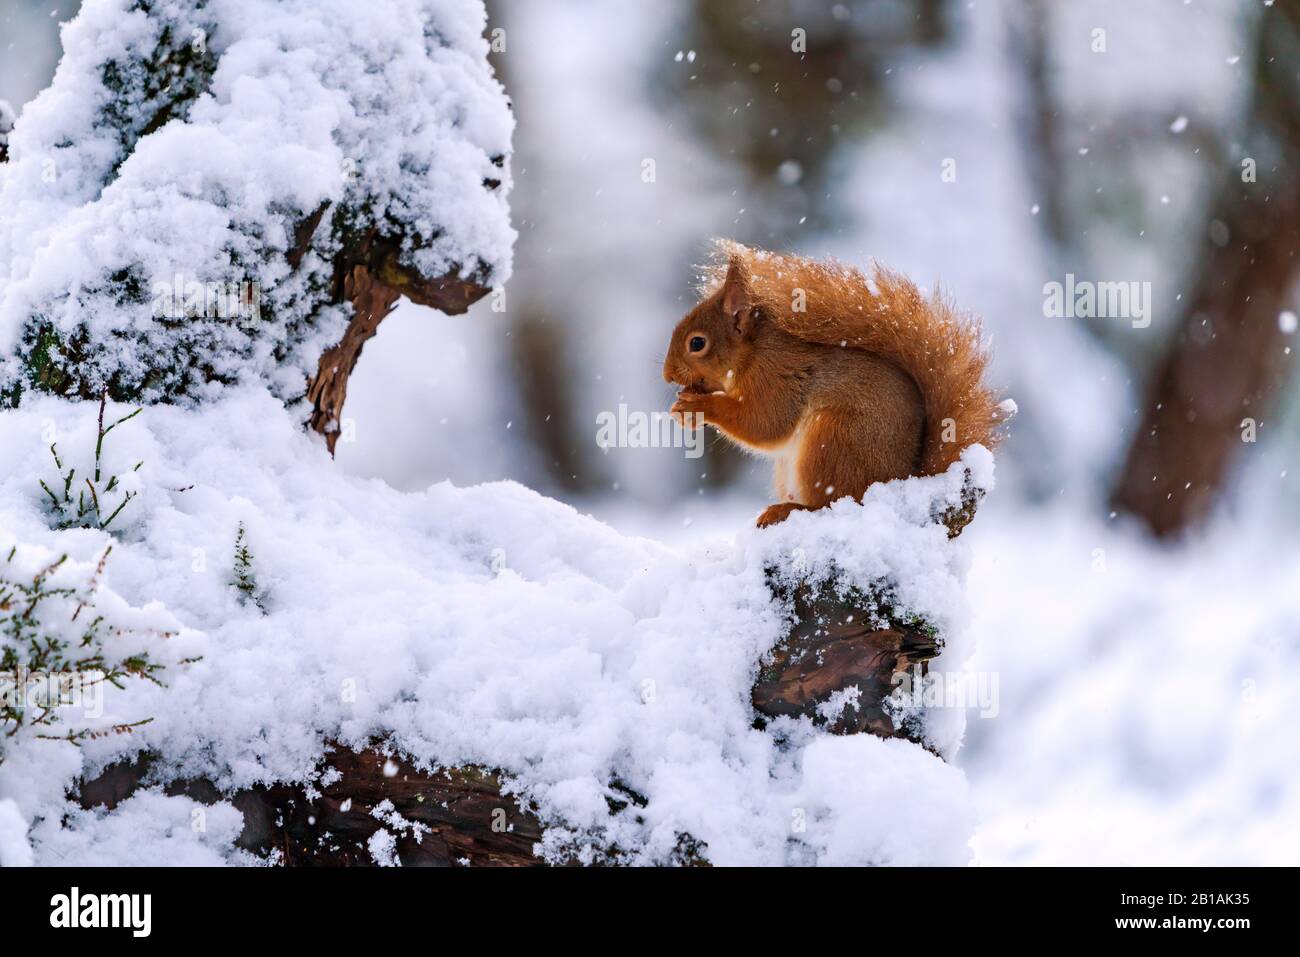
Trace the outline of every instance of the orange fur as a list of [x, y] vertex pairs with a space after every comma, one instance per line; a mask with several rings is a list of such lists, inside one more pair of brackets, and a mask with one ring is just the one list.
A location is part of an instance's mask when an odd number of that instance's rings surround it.
[[[701, 292], [706, 296], [720, 289], [730, 263], [737, 260], [746, 272], [755, 303], [793, 336], [810, 342], [861, 349], [887, 360], [912, 377], [923, 398], [926, 422], [918, 474], [940, 474], [959, 459], [963, 448], [977, 443], [993, 449], [1000, 440], [1002, 415], [996, 394], [983, 383], [988, 357], [976, 319], [958, 313], [950, 301], [937, 292], [927, 299], [908, 278], [876, 264], [871, 281], [859, 269], [838, 263], [755, 249], [723, 239], [715, 244], [714, 260], [706, 270]], [[793, 309], [796, 288], [805, 291], [805, 312]], [[943, 442], [945, 422], [951, 420], [956, 441]]]
[[855, 268], [721, 242], [705, 275], [701, 302], [682, 319], [674, 331], [664, 363], [664, 379], [684, 386], [671, 410], [693, 428], [708, 423], [745, 448], [773, 457], [778, 502], [760, 516], [760, 527], [781, 521], [796, 509], [818, 509], [843, 496], [859, 498], [872, 483], [946, 470], [970, 443], [997, 444], [1001, 416], [995, 394], [982, 383], [987, 359], [976, 322], [960, 316], [939, 296], [927, 299], [904, 277], [877, 267], [871, 281]]

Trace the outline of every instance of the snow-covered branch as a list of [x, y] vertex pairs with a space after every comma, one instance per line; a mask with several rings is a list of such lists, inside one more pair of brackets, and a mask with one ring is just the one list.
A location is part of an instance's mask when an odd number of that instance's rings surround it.
[[63, 31], [64, 55], [51, 87], [24, 108], [8, 141], [10, 157], [0, 173], [0, 392], [11, 405], [29, 391], [147, 403], [204, 399], [228, 384], [257, 379], [288, 403], [311, 397], [310, 417], [320, 431], [332, 429], [342, 404], [347, 376], [363, 342], [399, 294], [456, 313], [508, 276], [513, 238], [506, 201], [512, 119], [505, 94], [488, 67], [482, 3], [435, 0], [209, 0], [153, 4], [138, 0], [89, 0]]

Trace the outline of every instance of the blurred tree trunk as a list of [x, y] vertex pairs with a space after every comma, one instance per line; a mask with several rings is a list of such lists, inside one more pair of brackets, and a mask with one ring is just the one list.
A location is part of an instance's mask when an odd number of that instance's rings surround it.
[[555, 488], [567, 494], [588, 493], [601, 486], [608, 487], [601, 474], [588, 464], [583, 435], [575, 430], [576, 412], [567, 360], [571, 353], [570, 337], [562, 322], [554, 320], [532, 295], [522, 314], [513, 320], [513, 333], [508, 340], [514, 381], [518, 390], [518, 400], [529, 413], [529, 425], [522, 435], [535, 446], [533, 451], [544, 478]]
[[1260, 426], [1271, 412], [1292, 367], [1278, 319], [1300, 270], [1297, 254], [1300, 236], [1300, 179], [1295, 166], [1300, 147], [1300, 90], [1295, 66], [1300, 58], [1300, 4], [1286, 2], [1264, 10], [1259, 29], [1254, 96], [1244, 142], [1257, 167], [1258, 182], [1243, 181], [1243, 167], [1232, 167], [1215, 206], [1211, 233], [1226, 234], [1227, 239], [1208, 243], [1178, 330], [1152, 376], [1142, 418], [1113, 494], [1114, 507], [1139, 517], [1159, 537], [1175, 536], [1205, 516], [1219, 497], [1243, 442], [1247, 419]]
[[1021, 0], [1018, 10], [1011, 11], [1007, 41], [1010, 60], [1021, 72], [1023, 100], [1019, 109], [1020, 121], [1017, 125], [1025, 147], [1022, 153], [1036, 200], [1043, 214], [1039, 220], [1046, 236], [1058, 248], [1067, 244], [1062, 198], [1065, 170], [1062, 160], [1061, 120], [1050, 55], [1051, 27], [1050, 16], [1044, 0]]
[[[551, 268], [540, 274], [529, 268], [529, 263], [553, 261], [549, 243], [556, 230], [545, 182], [546, 165], [531, 161], [546, 145], [534, 131], [536, 111], [518, 110], [518, 99], [511, 95], [518, 125], [515, 137], [516, 175], [524, 186], [515, 193], [512, 205], [520, 233], [516, 245], [516, 271], [511, 283], [507, 314], [510, 330], [505, 345], [512, 399], [525, 422], [517, 436], [529, 446], [531, 484], [545, 491], [569, 496], [587, 494], [609, 487], [609, 480], [591, 453], [592, 444], [577, 426], [577, 396], [569, 363], [575, 353], [571, 330], [551, 305], [545, 283], [564, 279]], [[519, 86], [518, 66], [509, 54], [493, 51], [488, 58], [508, 94]], [[486, 0], [489, 34], [497, 25], [510, 29], [510, 4], [498, 0]]]

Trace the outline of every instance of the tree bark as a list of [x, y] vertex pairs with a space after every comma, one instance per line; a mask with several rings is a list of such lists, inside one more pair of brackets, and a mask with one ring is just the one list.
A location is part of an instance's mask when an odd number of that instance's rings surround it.
[[[313, 405], [308, 425], [323, 436], [332, 455], [339, 436], [342, 410], [346, 399], [348, 381], [366, 342], [377, 333], [380, 322], [392, 311], [401, 296], [449, 314], [461, 314], [490, 290], [486, 287], [453, 275], [426, 278], [400, 262], [398, 244], [373, 232], [337, 256], [334, 273], [335, 301], [351, 303], [354, 314], [340, 342], [323, 353], [315, 376], [309, 384], [307, 399]], [[298, 234], [296, 248], [290, 255], [291, 265], [302, 258], [325, 209], [321, 209], [302, 225]]]
[[[295, 784], [255, 787], [224, 796], [210, 781], [199, 779], [172, 781], [164, 789], [169, 796], [183, 795], [208, 805], [227, 799], [242, 812], [245, 824], [236, 846], [259, 855], [274, 856], [285, 866], [362, 866], [374, 864], [368, 841], [383, 828], [394, 834], [396, 859], [404, 866], [452, 866], [457, 865], [536, 866], [543, 862], [532, 852], [543, 831], [536, 816], [502, 793], [499, 774], [473, 766], [422, 773], [400, 758], [371, 749], [360, 751], [335, 746], [325, 755], [324, 764], [338, 772], [331, 783], [310, 788]], [[145, 783], [154, 761], [148, 755], [114, 765], [81, 787], [80, 802], [85, 809], [101, 805], [111, 810]], [[389, 828], [371, 812], [385, 800], [413, 828]]]
[[[866, 610], [803, 587], [794, 596], [799, 624], [763, 665], [750, 697], [756, 712], [769, 717], [807, 717], [833, 734], [869, 733], [882, 737], [901, 737], [923, 744], [916, 730], [906, 725], [896, 728], [885, 702], [900, 683], [900, 678], [917, 666], [924, 677], [930, 660], [939, 654], [940, 644], [933, 632], [916, 626], [874, 627]], [[837, 710], [822, 712], [834, 693], [856, 688], [856, 696]]]
[[1241, 168], [1231, 170], [1217, 204], [1211, 236], [1226, 229], [1226, 240], [1208, 244], [1179, 328], [1151, 380], [1142, 417], [1112, 497], [1115, 507], [1138, 517], [1159, 537], [1175, 536], [1200, 521], [1219, 498], [1234, 462], [1246, 444], [1242, 438], [1250, 419], [1256, 427], [1266, 424], [1293, 364], [1279, 320], [1300, 270], [1300, 179], [1295, 168], [1300, 144], [1300, 96], [1294, 68], [1300, 52], [1300, 7], [1280, 3], [1262, 15], [1257, 56], [1255, 96], [1248, 140], [1258, 162], [1258, 182], [1243, 182]]

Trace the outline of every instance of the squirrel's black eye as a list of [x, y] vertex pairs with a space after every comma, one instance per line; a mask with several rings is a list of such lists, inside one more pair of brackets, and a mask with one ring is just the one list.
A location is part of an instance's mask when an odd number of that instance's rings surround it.
[[703, 336], [696, 335], [691, 338], [688, 345], [690, 351], [694, 353], [700, 352], [706, 347], [707, 341]]

